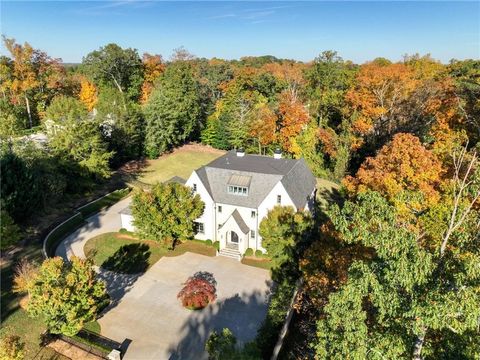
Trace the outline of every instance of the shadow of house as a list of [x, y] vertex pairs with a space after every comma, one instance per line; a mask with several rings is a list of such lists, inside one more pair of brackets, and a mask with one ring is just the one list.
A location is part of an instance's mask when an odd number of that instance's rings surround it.
[[237, 344], [240, 346], [254, 339], [261, 324], [265, 318], [268, 306], [270, 291], [263, 293], [258, 291], [248, 294], [244, 293], [222, 300], [192, 314], [186, 323], [184, 323], [181, 329], [181, 337], [176, 345], [171, 345], [169, 349], [169, 360], [190, 359], [207, 359], [208, 356], [205, 351], [205, 344], [212, 331], [220, 331], [224, 328], [229, 328], [237, 339]]

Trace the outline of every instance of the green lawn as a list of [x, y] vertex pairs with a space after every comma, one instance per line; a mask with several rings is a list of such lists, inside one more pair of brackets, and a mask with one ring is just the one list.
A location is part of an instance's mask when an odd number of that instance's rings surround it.
[[88, 240], [84, 247], [84, 251], [87, 257], [91, 258], [97, 266], [101, 266], [109, 270], [126, 273], [133, 273], [144, 272], [166, 254], [167, 250], [165, 246], [153, 241], [145, 241], [133, 238], [130, 235], [118, 233], [106, 233]]
[[153, 241], [135, 239], [132, 235], [123, 233], [106, 233], [88, 240], [84, 247], [84, 251], [87, 257], [92, 258], [95, 264], [109, 270], [125, 273], [135, 273], [144, 272], [160, 259], [163, 256], [173, 257], [181, 255], [187, 252], [192, 252], [208, 256], [216, 256], [216, 250], [213, 246], [209, 246], [200, 241], [194, 240], [187, 240], [182, 243], [177, 245], [174, 250], [168, 250], [166, 246]]
[[164, 155], [157, 159], [151, 160], [148, 161], [148, 166], [142, 170], [142, 174], [136, 179], [147, 184], [152, 184], [156, 182], [162, 182], [168, 180], [174, 176], [178, 176], [186, 180], [194, 170], [208, 163], [224, 154], [224, 151], [214, 149], [200, 145], [186, 145], [169, 154]]
[[176, 246], [174, 250], [169, 252], [164, 255], [170, 257], [178, 256], [183, 254], [186, 252], [190, 252], [199, 254], [207, 256], [216, 256], [216, 250], [214, 246], [210, 246], [206, 245], [204, 241], [198, 240], [185, 240], [184, 242]]
[[316, 199], [319, 204], [321, 208], [325, 209], [327, 206], [333, 202], [341, 202], [342, 196], [340, 192], [341, 186], [334, 182], [321, 178], [317, 178], [317, 185], [316, 183], [317, 190]]

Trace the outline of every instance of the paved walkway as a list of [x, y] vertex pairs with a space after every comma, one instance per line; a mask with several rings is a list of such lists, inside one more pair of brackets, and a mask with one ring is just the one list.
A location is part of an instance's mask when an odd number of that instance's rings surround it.
[[[129, 344], [124, 359], [208, 359], [204, 349], [204, 345], [211, 331], [229, 327], [241, 343], [252, 340], [265, 316], [271, 287], [271, 283], [268, 271], [242, 264], [235, 260], [222, 257], [210, 257], [191, 253], [187, 253], [177, 257], [163, 257], [144, 274], [134, 275], [119, 274], [99, 269], [99, 276], [105, 280], [112, 303], [99, 320], [103, 335], [119, 342]], [[121, 227], [119, 211], [128, 206], [131, 200], [127, 198], [87, 220], [87, 224], [66, 238], [57, 248], [56, 255], [66, 258], [72, 256], [85, 257], [83, 247], [90, 238], [106, 232], [118, 231]], [[198, 271], [205, 271], [212, 274], [217, 282], [217, 300], [205, 309], [198, 311], [191, 311], [183, 308], [176, 297], [186, 279]]]

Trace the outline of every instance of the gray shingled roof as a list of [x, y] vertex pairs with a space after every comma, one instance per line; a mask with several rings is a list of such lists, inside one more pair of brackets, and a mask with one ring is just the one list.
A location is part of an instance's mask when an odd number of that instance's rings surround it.
[[237, 223], [239, 227], [244, 234], [246, 234], [248, 233], [250, 229], [249, 228], [244, 221], [237, 209], [235, 209], [231, 215]]
[[[255, 155], [236, 156], [235, 151], [230, 151], [221, 157], [196, 170], [199, 177], [209, 193], [216, 202], [253, 208], [257, 207], [280, 180], [297, 208], [303, 208], [307, 202], [307, 198], [312, 192], [315, 186], [315, 179], [303, 159], [276, 159], [272, 157]], [[251, 177], [248, 196], [231, 195], [227, 191], [227, 184], [233, 175], [247, 176]]]

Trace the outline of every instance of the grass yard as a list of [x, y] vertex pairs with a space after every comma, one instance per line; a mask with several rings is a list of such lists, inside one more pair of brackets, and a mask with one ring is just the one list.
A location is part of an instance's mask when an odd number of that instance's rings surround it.
[[343, 197], [340, 192], [341, 186], [334, 182], [321, 178], [317, 178], [316, 186], [317, 190], [316, 199], [321, 208], [324, 209], [333, 202], [340, 203]]
[[139, 273], [144, 272], [159, 260], [163, 256], [172, 257], [181, 255], [187, 252], [192, 252], [203, 255], [212, 256], [216, 256], [216, 250], [214, 246], [209, 246], [198, 240], [187, 240], [182, 243], [177, 245], [174, 250], [168, 250], [166, 246], [153, 241], [143, 240], [138, 239], [129, 234], [121, 233], [105, 233], [87, 241], [84, 247], [84, 251], [87, 257], [91, 258], [96, 265], [112, 271], [124, 273]]
[[171, 154], [166, 154], [157, 159], [152, 160], [148, 160], [146, 168], [142, 169], [140, 176], [137, 178], [141, 183], [152, 184], [156, 182], [162, 182], [168, 180], [174, 176], [178, 176], [186, 180], [190, 175], [192, 171], [212, 161], [225, 153], [224, 151], [215, 149], [197, 144], [190, 144], [174, 150]]
[[178, 256], [183, 254], [187, 252], [191, 252], [207, 256], [212, 256], [210, 257], [216, 256], [216, 248], [212, 245], [213, 246], [206, 245], [204, 241], [198, 240], [185, 240], [184, 242], [176, 246], [174, 250], [169, 252], [164, 256], [171, 257]]
[[167, 253], [166, 247], [154, 241], [146, 241], [137, 239], [129, 235], [120, 233], [106, 233], [88, 240], [84, 247], [84, 251], [87, 257], [91, 258], [95, 264], [109, 270], [125, 273], [137, 273], [145, 271]]

